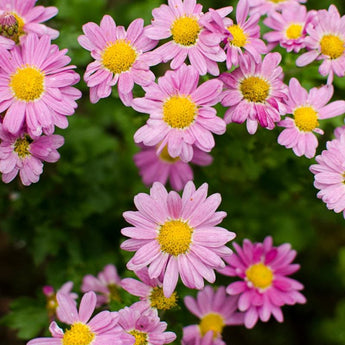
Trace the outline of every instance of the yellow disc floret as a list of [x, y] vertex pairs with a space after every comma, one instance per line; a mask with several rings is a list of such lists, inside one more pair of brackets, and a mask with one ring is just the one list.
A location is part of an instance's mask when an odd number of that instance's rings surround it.
[[264, 103], [269, 95], [270, 88], [270, 84], [265, 80], [262, 78], [255, 76], [251, 76], [244, 79], [240, 82], [240, 90], [243, 96], [243, 98], [250, 102], [263, 103]]
[[286, 36], [287, 38], [292, 40], [293, 39], [297, 39], [301, 37], [303, 28], [301, 24], [293, 23], [288, 26], [286, 30]]
[[16, 99], [27, 102], [34, 101], [40, 98], [44, 91], [44, 82], [45, 76], [43, 72], [39, 69], [33, 66], [26, 65], [26, 66], [18, 68], [15, 73], [11, 76], [9, 85]]
[[229, 42], [233, 45], [240, 48], [245, 46], [247, 43], [247, 36], [244, 32], [242, 28], [238, 25], [235, 24], [228, 27], [228, 31], [232, 34], [233, 38], [231, 40], [229, 37]]
[[159, 156], [160, 159], [165, 162], [170, 163], [174, 163], [178, 161], [179, 159], [179, 157], [174, 158], [169, 155], [167, 146], [165, 146], [161, 152]]
[[10, 13], [16, 18], [16, 19], [18, 27], [16, 34], [10, 39], [14, 40], [18, 45], [20, 36], [24, 35], [25, 34], [24, 27], [25, 23], [22, 17], [20, 17], [17, 13], [13, 12]]
[[215, 338], [221, 334], [223, 329], [225, 325], [223, 317], [220, 314], [216, 313], [209, 313], [202, 317], [201, 321], [199, 325], [201, 335], [204, 336], [207, 332], [212, 331], [213, 331], [213, 337]]
[[17, 139], [14, 144], [14, 152], [16, 152], [19, 157], [20, 158], [24, 158], [32, 154], [30, 153], [29, 148], [30, 150], [30, 144], [32, 141], [27, 135], [25, 136]]
[[90, 345], [93, 340], [95, 336], [95, 334], [91, 331], [89, 326], [85, 324], [80, 322], [77, 322], [73, 324], [69, 330], [65, 331], [64, 335], [62, 339], [62, 345]]
[[285, 0], [269, 0], [272, 2], [277, 4], [283, 2], [287, 1]]
[[129, 332], [127, 332], [135, 337], [135, 343], [132, 345], [146, 345], [148, 344], [147, 337], [147, 333], [138, 331], [137, 330], [133, 330]]
[[336, 59], [340, 57], [344, 52], [344, 40], [337, 36], [338, 35], [329, 34], [323, 36], [320, 42], [321, 53], [324, 55], [328, 56], [332, 59]]
[[160, 287], [154, 287], [152, 290], [149, 298], [151, 303], [151, 307], [160, 310], [168, 310], [173, 308], [177, 306], [177, 293], [175, 292], [168, 298], [164, 296], [163, 289]]
[[127, 71], [131, 68], [137, 57], [137, 53], [135, 49], [131, 46], [130, 42], [126, 40], [121, 39], [116, 41], [109, 44], [104, 50], [102, 54], [102, 63], [104, 67], [110, 71], [115, 74], [119, 74]]
[[179, 220], [167, 220], [164, 224], [160, 226], [158, 235], [157, 239], [162, 251], [174, 256], [177, 256], [185, 253], [189, 250], [192, 239], [193, 228], [190, 227], [185, 221]]
[[174, 41], [179, 44], [185, 46], [190, 46], [195, 45], [199, 35], [201, 28], [198, 22], [197, 18], [193, 17], [185, 16], [178, 18], [173, 22], [171, 26], [171, 30], [172, 36]]
[[254, 264], [247, 269], [246, 272], [246, 276], [248, 280], [252, 283], [254, 287], [261, 289], [265, 289], [271, 286], [273, 279], [273, 275], [272, 271], [269, 267], [264, 264], [260, 262], [261, 263]]
[[302, 131], [309, 132], [315, 129], [315, 128], [319, 126], [317, 113], [312, 107], [308, 106], [303, 106], [305, 107], [300, 107], [294, 110], [293, 115], [294, 115], [295, 123], [299, 130]]

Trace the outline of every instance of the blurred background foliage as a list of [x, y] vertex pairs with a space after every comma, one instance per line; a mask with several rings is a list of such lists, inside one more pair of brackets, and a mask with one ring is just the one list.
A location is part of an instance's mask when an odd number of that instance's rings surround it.
[[[118, 246], [123, 239], [119, 231], [126, 225], [122, 217], [122, 211], [134, 209], [133, 196], [139, 192], [149, 192], [142, 183], [132, 157], [138, 150], [133, 142], [133, 133], [147, 120], [147, 115], [138, 113], [122, 104], [115, 93], [109, 98], [91, 105], [86, 84], [82, 81], [77, 85], [83, 92], [76, 114], [70, 118], [68, 129], [56, 131], [65, 137], [65, 145], [60, 149], [61, 159], [57, 164], [46, 164], [39, 183], [25, 188], [16, 180], [7, 185], [0, 184], [0, 313], [7, 316], [1, 319], [0, 344], [21, 345], [29, 338], [45, 334], [49, 323], [41, 287], [48, 284], [58, 288], [69, 279], [75, 283], [74, 291], [78, 292], [82, 278], [87, 273], [96, 274], [108, 263], [114, 263], [123, 277], [132, 275], [124, 268], [131, 254], [121, 251]], [[270, 131], [260, 128], [254, 136], [248, 134], [244, 125], [230, 124], [225, 135], [216, 138], [216, 146], [212, 153], [214, 160], [212, 166], [194, 169], [196, 186], [208, 181], [210, 193], [221, 192], [223, 201], [220, 208], [229, 214], [221, 225], [237, 233], [237, 243], [246, 238], [260, 242], [268, 235], [272, 235], [276, 245], [289, 241], [298, 252], [296, 262], [301, 264], [301, 270], [292, 276], [304, 284], [307, 304], [283, 308], [285, 322], [280, 324], [273, 320], [267, 323], [258, 323], [252, 331], [241, 327], [229, 327], [224, 331], [227, 344], [280, 344], [345, 344], [345, 232], [343, 216], [327, 210], [325, 204], [316, 198], [317, 191], [313, 186], [313, 177], [308, 168], [315, 161], [296, 157], [293, 153], [276, 143], [280, 128]], [[149, 25], [152, 9], [164, 2], [157, 0], [55, 0], [37, 2], [42, 5], [59, 7], [59, 14], [47, 24], [60, 30], [60, 36], [56, 42], [62, 49], [66, 47], [81, 76], [91, 59], [88, 52], [82, 49], [77, 42], [83, 24], [89, 21], [99, 23], [104, 14], [111, 14], [118, 25], [126, 26], [137, 17], [142, 17]], [[326, 81], [317, 74], [317, 64], [302, 69], [295, 67], [296, 54], [283, 54], [285, 81], [296, 76], [305, 87], [319, 86]], [[166, 314], [163, 319], [169, 322], [168, 328], [180, 335], [182, 326], [198, 321], [182, 311], [184, 307], [181, 299], [180, 310]], [[318, 154], [324, 149], [326, 141], [333, 138], [333, 129], [345, 123], [343, 116], [320, 123], [326, 134], [320, 138]], [[235, 7], [237, 2], [201, 0], [204, 10], [231, 5]], [[345, 78], [336, 78], [334, 99], [343, 99], [345, 92]], [[329, 8], [330, 2], [325, 0], [310, 0], [307, 5], [309, 9]], [[343, 16], [345, 8], [343, 0], [333, 1]], [[218, 276], [217, 284], [230, 284], [230, 278]], [[180, 296], [196, 293], [179, 286]], [[224, 109], [218, 105], [219, 116], [224, 115]]]

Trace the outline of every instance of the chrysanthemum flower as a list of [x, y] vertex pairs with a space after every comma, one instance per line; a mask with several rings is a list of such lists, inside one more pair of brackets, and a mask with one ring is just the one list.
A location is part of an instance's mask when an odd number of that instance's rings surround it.
[[224, 61], [226, 57], [224, 52], [220, 45], [221, 39], [221, 35], [204, 30], [201, 20], [203, 15], [202, 10], [202, 5], [196, 3], [196, 0], [168, 0], [168, 5], [164, 4], [152, 11], [153, 19], [151, 24], [148, 28], [146, 33], [149, 38], [156, 40], [161, 40], [171, 38], [173, 39], [162, 45], [152, 52], [156, 57], [158, 62], [162, 61], [165, 62], [172, 60], [170, 66], [173, 70], [179, 68], [185, 61], [187, 56], [192, 66], [193, 65], [201, 76], [207, 73], [214, 75], [219, 75], [219, 69], [217, 63]]
[[130, 105], [134, 83], [145, 87], [155, 80], [154, 74], [148, 68], [153, 64], [145, 53], [157, 45], [156, 41], [150, 39], [145, 35], [144, 22], [141, 18], [134, 20], [129, 26], [126, 32], [124, 26], [116, 26], [115, 22], [111, 16], [105, 15], [102, 19], [100, 25], [90, 22], [82, 26], [85, 34], [78, 37], [78, 41], [81, 46], [87, 50], [91, 51], [91, 56], [96, 60], [87, 66], [84, 78], [90, 88], [90, 101], [95, 104], [99, 99], [108, 97], [111, 93], [111, 87], [118, 84], [118, 89], [119, 97], [126, 106]]
[[56, 30], [48, 27], [42, 23], [52, 18], [58, 13], [58, 9], [52, 6], [48, 7], [39, 6], [35, 6], [37, 0], [0, 0], [0, 15], [12, 16], [15, 18], [17, 29], [8, 37], [17, 43], [19, 43], [20, 39], [30, 33], [34, 33], [40, 36], [47, 35], [52, 39], [59, 37], [59, 32]]
[[29, 34], [23, 44], [15, 47], [11, 51], [2, 50], [0, 54], [0, 113], [6, 111], [3, 123], [3, 128], [13, 134], [18, 133], [25, 124], [31, 137], [40, 136], [43, 130], [45, 134], [52, 134], [54, 130], [54, 125], [65, 129], [68, 125], [66, 115], [73, 115], [77, 106], [75, 100], [81, 97], [81, 92], [71, 86], [79, 81], [79, 75], [72, 70], [76, 66], [68, 65], [70, 58], [66, 54], [67, 50], [59, 51], [58, 47], [50, 42], [49, 36], [43, 36], [39, 38], [34, 34]]
[[225, 90], [223, 93], [222, 105], [229, 107], [225, 114], [224, 119], [227, 123], [235, 122], [240, 123], [247, 121], [247, 129], [250, 134], [254, 134], [257, 130], [258, 122], [263, 128], [272, 129], [275, 127], [275, 123], [280, 120], [280, 115], [285, 114], [285, 107], [283, 103], [286, 96], [287, 86], [281, 81], [283, 74], [282, 69], [279, 65], [282, 56], [278, 53], [270, 53], [265, 56], [262, 62], [258, 63], [246, 56], [240, 61], [239, 68], [230, 73], [223, 73], [219, 78], [224, 82]]
[[193, 145], [203, 151], [208, 152], [214, 147], [215, 143], [212, 133], [219, 134], [223, 134], [226, 129], [226, 125], [222, 118], [216, 116], [216, 110], [211, 107], [219, 102], [223, 84], [220, 80], [215, 79], [206, 81], [198, 87], [199, 75], [197, 71], [191, 66], [187, 66], [183, 64], [177, 71], [167, 71], [166, 74], [158, 79], [158, 84], [154, 83], [145, 88], [146, 93], [144, 98], [137, 98], [133, 100], [132, 107], [137, 111], [150, 114], [150, 117], [146, 124], [135, 133], [134, 138], [136, 143], [142, 143], [147, 146], [153, 146], [158, 145], [157, 154], [160, 154], [166, 145], [170, 156], [174, 158], [179, 157], [182, 161], [187, 162], [191, 161], [193, 154]]
[[183, 334], [182, 345], [193, 345], [202, 342], [202, 338], [211, 339], [210, 344], [225, 344], [222, 340], [222, 334], [223, 328], [227, 325], [243, 325], [244, 313], [237, 312], [237, 304], [238, 298], [234, 296], [226, 296], [225, 287], [221, 286], [215, 291], [211, 286], [206, 286], [203, 290], [199, 291], [196, 299], [190, 296], [186, 296], [184, 299], [184, 303], [189, 311], [200, 319], [200, 323], [197, 325], [191, 325], [183, 328]]
[[164, 345], [172, 342], [177, 338], [174, 332], [166, 332], [167, 324], [166, 322], [161, 322], [156, 309], [149, 308], [146, 303], [138, 302], [119, 311], [119, 324], [124, 330], [126, 332], [135, 338], [135, 344], [152, 345]]
[[317, 137], [313, 133], [323, 134], [323, 132], [319, 127], [319, 119], [325, 119], [334, 117], [345, 113], [345, 101], [335, 101], [328, 104], [333, 94], [333, 88], [330, 84], [319, 88], [312, 88], [309, 93], [302, 87], [297, 79], [291, 78], [289, 85], [289, 96], [286, 102], [288, 114], [293, 114], [293, 118], [287, 117], [278, 123], [278, 126], [286, 128], [280, 134], [278, 138], [278, 143], [288, 148], [292, 148], [295, 154], [299, 156], [305, 155], [308, 159], [314, 157], [318, 143]]
[[53, 338], [37, 338], [29, 341], [26, 345], [73, 345], [77, 344], [90, 345], [102, 345], [106, 344], [113, 345], [132, 345], [134, 341], [132, 336], [128, 335], [118, 324], [119, 315], [116, 313], [108, 311], [103, 311], [91, 318], [96, 305], [96, 296], [94, 292], [90, 291], [83, 296], [78, 311], [74, 301], [68, 295], [61, 293], [57, 293], [57, 300], [59, 305], [60, 311], [59, 319], [72, 327], [64, 331], [59, 327], [55, 321], [51, 323], [49, 329]]
[[221, 197], [218, 193], [207, 197], [208, 184], [204, 183], [197, 191], [192, 181], [186, 184], [181, 198], [175, 191], [167, 192], [161, 183], [155, 182], [150, 190], [150, 195], [140, 193], [133, 199], [138, 211], [132, 211], [124, 212], [125, 221], [135, 226], [122, 229], [122, 234], [131, 238], [120, 245], [122, 249], [136, 252], [127, 265], [128, 269], [135, 271], [149, 265], [148, 273], [151, 279], [163, 276], [163, 289], [165, 297], [170, 297], [176, 287], [179, 276], [181, 277], [183, 284], [190, 288], [202, 289], [204, 285], [203, 277], [212, 284], [215, 280], [214, 269], [224, 267], [223, 256], [231, 255], [232, 251], [224, 245], [235, 237], [234, 233], [217, 226], [226, 215], [226, 212], [215, 212], [221, 201]]
[[298, 270], [300, 265], [291, 263], [296, 255], [296, 251], [291, 249], [291, 245], [286, 243], [274, 248], [272, 244], [272, 239], [269, 235], [262, 243], [253, 243], [246, 238], [243, 243], [243, 248], [234, 243], [236, 253], [226, 259], [228, 266], [221, 270], [220, 273], [233, 277], [238, 277], [242, 279], [230, 284], [225, 291], [231, 295], [239, 295], [238, 306], [240, 311], [245, 312], [244, 321], [244, 325], [248, 328], [252, 328], [259, 319], [264, 322], [268, 321], [271, 315], [275, 317], [277, 321], [282, 322], [283, 318], [281, 307], [286, 304], [291, 305], [298, 303], [305, 303], [307, 299], [298, 291], [303, 289], [303, 285], [297, 281], [286, 276]]
[[[141, 145], [141, 151], [134, 155], [134, 161], [138, 168], [143, 181], [145, 185], [150, 186], [154, 182], [161, 182], [162, 184], [166, 184], [168, 180], [172, 188], [177, 191], [182, 190], [185, 185], [189, 180], [193, 180], [193, 171], [190, 165], [182, 161], [178, 158], [174, 158], [169, 155], [166, 145], [158, 156], [156, 146], [147, 146]], [[205, 166], [211, 164], [212, 160], [212, 156], [195, 147], [193, 150], [193, 156], [191, 163], [201, 166]]]
[[296, 61], [297, 66], [304, 66], [309, 64], [315, 60], [324, 60], [319, 67], [319, 73], [323, 76], [328, 76], [327, 83], [331, 84], [333, 80], [334, 74], [341, 77], [345, 76], [345, 34], [344, 30], [345, 24], [345, 16], [340, 17], [340, 15], [335, 5], [330, 5], [328, 10], [320, 10], [317, 12], [318, 20], [314, 27], [310, 26], [306, 29], [309, 35], [305, 40], [306, 46], [309, 51], [298, 57]]
[[90, 274], [86, 275], [83, 279], [81, 289], [82, 292], [94, 291], [97, 295], [97, 307], [109, 303], [113, 300], [120, 301], [119, 291], [118, 291], [121, 286], [121, 279], [118, 274], [115, 265], [109, 264], [104, 267], [103, 271], [99, 272], [97, 277]]
[[337, 138], [327, 142], [327, 150], [322, 151], [321, 155], [315, 157], [317, 164], [311, 165], [310, 170], [314, 175], [314, 184], [315, 188], [319, 189], [317, 196], [319, 198], [326, 204], [328, 209], [333, 210], [337, 213], [343, 212], [344, 219], [345, 217], [345, 141], [345, 128], [337, 129]]
[[304, 3], [308, 0], [249, 0], [250, 12], [251, 13], [257, 13], [261, 15], [267, 15], [275, 11], [280, 11], [294, 3]]
[[43, 161], [54, 163], [61, 157], [56, 150], [64, 144], [64, 138], [59, 135], [55, 135], [43, 136], [33, 139], [28, 134], [23, 131], [17, 135], [13, 135], [5, 130], [1, 124], [0, 127], [0, 137], [1, 141], [0, 146], [0, 170], [3, 182], [8, 183], [14, 179], [18, 173], [23, 184], [27, 186], [38, 181], [40, 176], [43, 171]]
[[314, 24], [316, 20], [316, 11], [307, 11], [306, 7], [298, 4], [299, 3], [292, 3], [289, 6], [284, 8], [281, 13], [277, 12], [272, 13], [263, 21], [266, 26], [274, 30], [264, 34], [263, 38], [269, 42], [269, 49], [273, 49], [278, 44], [289, 52], [293, 51], [297, 53], [306, 46], [305, 41], [307, 27]]

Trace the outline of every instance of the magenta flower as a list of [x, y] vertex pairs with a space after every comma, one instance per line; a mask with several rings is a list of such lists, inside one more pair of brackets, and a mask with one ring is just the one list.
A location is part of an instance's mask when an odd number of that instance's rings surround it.
[[341, 77], [345, 76], [345, 34], [344, 30], [345, 22], [345, 16], [340, 17], [340, 15], [335, 5], [330, 5], [328, 10], [319, 10], [317, 13], [318, 21], [315, 25], [315, 27], [311, 26], [307, 27], [307, 32], [309, 35], [305, 40], [306, 46], [309, 51], [299, 56], [296, 62], [297, 66], [301, 67], [309, 64], [315, 60], [324, 60], [319, 67], [319, 73], [323, 76], [328, 76], [327, 83], [330, 84], [333, 82], [334, 72], [337, 76]]
[[218, 193], [207, 197], [208, 184], [204, 183], [197, 191], [191, 180], [185, 187], [181, 198], [174, 190], [168, 193], [161, 183], [155, 182], [150, 190], [150, 195], [140, 193], [133, 199], [138, 211], [128, 211], [123, 214], [126, 221], [135, 226], [122, 229], [122, 234], [131, 238], [121, 244], [122, 249], [136, 252], [127, 265], [128, 269], [136, 271], [148, 265], [148, 274], [151, 279], [163, 276], [163, 289], [165, 297], [170, 297], [176, 287], [179, 276], [186, 287], [200, 289], [204, 286], [203, 278], [212, 284], [215, 280], [214, 269], [225, 267], [222, 258], [233, 253], [225, 244], [235, 237], [234, 233], [217, 226], [227, 214], [223, 212], [215, 212], [221, 201], [221, 197]]
[[201, 76], [207, 73], [214, 75], [219, 75], [219, 69], [217, 63], [225, 60], [225, 54], [220, 45], [221, 39], [221, 35], [205, 30], [201, 20], [203, 15], [202, 10], [202, 5], [196, 3], [196, 0], [168, 0], [168, 5], [164, 4], [152, 11], [153, 19], [151, 24], [148, 28], [146, 33], [149, 38], [156, 40], [162, 40], [172, 37], [172, 39], [152, 52], [158, 63], [172, 60], [170, 66], [173, 70], [179, 68], [185, 61], [187, 57]]
[[275, 127], [275, 123], [280, 120], [280, 115], [285, 113], [285, 106], [283, 102], [286, 97], [287, 86], [282, 82], [283, 74], [282, 69], [279, 65], [282, 56], [278, 53], [270, 53], [265, 56], [262, 62], [258, 63], [246, 56], [240, 61], [240, 66], [231, 73], [223, 73], [219, 78], [224, 82], [225, 90], [223, 93], [222, 105], [229, 107], [225, 114], [224, 119], [227, 123], [235, 122], [240, 124], [247, 120], [247, 129], [250, 134], [254, 134], [257, 130], [258, 122], [263, 128], [272, 129]]
[[216, 110], [211, 107], [218, 103], [222, 89], [223, 83], [219, 80], [214, 79], [206, 81], [198, 87], [199, 75], [197, 71], [191, 66], [187, 66], [183, 64], [177, 71], [167, 71], [166, 74], [158, 79], [158, 84], [154, 83], [145, 88], [146, 93], [144, 98], [137, 98], [133, 100], [132, 107], [137, 111], [150, 114], [150, 117], [146, 124], [135, 133], [134, 137], [135, 143], [142, 143], [147, 146], [153, 146], [158, 145], [157, 154], [161, 153], [165, 146], [167, 146], [168, 154], [173, 158], [179, 157], [182, 161], [187, 162], [191, 161], [193, 157], [193, 148], [194, 146], [203, 151], [208, 152], [214, 147], [215, 143], [212, 133], [223, 134], [226, 129], [226, 125], [222, 118], [216, 116]]
[[154, 74], [148, 68], [153, 64], [145, 53], [155, 47], [157, 42], [146, 37], [145, 32], [143, 19], [140, 18], [133, 21], [129, 26], [126, 32], [124, 26], [116, 26], [115, 22], [111, 16], [105, 15], [102, 19], [100, 25], [90, 22], [82, 26], [85, 34], [78, 37], [78, 41], [81, 46], [92, 53], [90, 54], [95, 60], [87, 66], [84, 78], [90, 88], [90, 101], [95, 104], [99, 99], [108, 97], [111, 93], [112, 86], [118, 84], [118, 89], [119, 97], [126, 106], [129, 106], [132, 99], [132, 91], [134, 83], [143, 86], [147, 86], [155, 80]]
[[43, 36], [39, 38], [34, 34], [29, 34], [21, 46], [16, 46], [11, 51], [2, 50], [0, 56], [0, 113], [6, 111], [3, 123], [3, 128], [13, 134], [18, 134], [25, 124], [30, 136], [35, 137], [42, 134], [42, 129], [45, 134], [52, 134], [54, 130], [54, 125], [65, 129], [68, 125], [66, 115], [72, 115], [77, 107], [75, 100], [81, 97], [81, 92], [71, 86], [79, 81], [79, 75], [72, 70], [76, 66], [68, 65], [70, 58], [65, 55], [67, 50], [59, 51], [58, 46], [51, 44], [49, 36]]
[[337, 137], [331, 141], [327, 142], [327, 149], [322, 151], [321, 155], [316, 156], [316, 164], [310, 166], [310, 170], [314, 175], [314, 184], [315, 188], [319, 189], [317, 196], [319, 198], [326, 204], [328, 209], [333, 210], [337, 213], [343, 212], [344, 219], [345, 217], [345, 178], [344, 180], [345, 172], [345, 128], [337, 129], [336, 133]]
[[308, 0], [249, 0], [250, 12], [251, 13], [257, 13], [261, 15], [268, 15], [275, 11], [280, 11], [294, 3], [304, 3]]
[[82, 282], [81, 291], [83, 292], [94, 291], [97, 295], [97, 302], [96, 306], [98, 307], [102, 305], [110, 303], [113, 300], [120, 300], [119, 292], [118, 291], [121, 286], [121, 279], [118, 274], [115, 265], [109, 264], [104, 267], [103, 271], [98, 273], [97, 277], [89, 274], [84, 277]]
[[[141, 145], [141, 151], [133, 156], [134, 161], [138, 168], [141, 176], [145, 185], [150, 186], [154, 182], [161, 182], [162, 184], [166, 184], [168, 180], [172, 188], [177, 191], [182, 190], [185, 185], [189, 180], [193, 180], [193, 171], [190, 165], [182, 161], [178, 158], [172, 158], [169, 154], [166, 145], [158, 156], [156, 152], [157, 150], [155, 146], [150, 147]], [[205, 166], [211, 164], [212, 160], [212, 156], [207, 153], [202, 151], [194, 146], [193, 151], [193, 156], [191, 163], [196, 165]]]
[[245, 312], [244, 321], [244, 325], [248, 328], [253, 328], [259, 319], [264, 322], [268, 321], [272, 314], [278, 322], [283, 322], [283, 316], [281, 308], [284, 304], [292, 305], [299, 303], [305, 303], [307, 299], [298, 291], [303, 289], [303, 285], [287, 276], [298, 270], [300, 265], [291, 263], [296, 255], [296, 251], [291, 249], [291, 245], [287, 243], [281, 245], [277, 247], [272, 247], [272, 239], [269, 235], [262, 243], [253, 243], [246, 238], [243, 243], [243, 248], [234, 243], [236, 253], [226, 259], [228, 266], [221, 270], [220, 273], [233, 277], [238, 277], [242, 279], [231, 284], [227, 287], [226, 292], [234, 296], [239, 295], [238, 306], [240, 311]]
[[226, 345], [222, 340], [222, 334], [223, 328], [227, 325], [243, 325], [244, 313], [237, 312], [237, 304], [238, 298], [233, 296], [226, 296], [225, 287], [221, 286], [215, 290], [210, 286], [206, 286], [203, 290], [199, 291], [196, 299], [190, 296], [186, 296], [184, 299], [184, 303], [189, 311], [200, 319], [199, 325], [191, 325], [183, 328], [183, 334], [182, 345], [192, 345], [205, 342], [206, 339], [210, 339], [209, 344], [219, 345], [222, 344]]
[[27, 186], [38, 181], [40, 176], [43, 171], [43, 161], [53, 163], [59, 160], [60, 156], [56, 150], [64, 144], [64, 138], [59, 135], [55, 135], [43, 136], [33, 139], [29, 135], [22, 131], [18, 135], [14, 135], [4, 130], [3, 126], [0, 124], [0, 137], [1, 141], [0, 146], [0, 170], [3, 182], [8, 183], [12, 181], [16, 177], [18, 173], [23, 184]]
[[345, 101], [335, 101], [328, 104], [333, 94], [333, 88], [330, 84], [319, 88], [312, 88], [309, 93], [302, 87], [297, 79], [291, 78], [289, 85], [289, 96], [286, 102], [288, 114], [293, 114], [294, 118], [288, 117], [278, 123], [278, 125], [285, 128], [280, 134], [278, 138], [278, 143], [288, 148], [292, 148], [294, 152], [297, 156], [305, 155], [308, 159], [315, 156], [316, 150], [318, 143], [317, 137], [313, 133], [323, 134], [323, 132], [319, 127], [319, 119], [325, 119], [334, 117], [345, 113]]

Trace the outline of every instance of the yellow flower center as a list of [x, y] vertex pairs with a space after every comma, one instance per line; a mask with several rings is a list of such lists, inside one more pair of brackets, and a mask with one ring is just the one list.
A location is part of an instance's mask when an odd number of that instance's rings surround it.
[[109, 44], [104, 50], [102, 54], [102, 63], [104, 67], [110, 71], [115, 74], [119, 74], [127, 71], [131, 68], [137, 57], [136, 50], [131, 46], [130, 42], [122, 39], [116, 41]]
[[270, 1], [277, 4], [278, 3], [287, 1], [285, 0], [268, 0]]
[[245, 99], [250, 102], [263, 103], [265, 102], [269, 94], [270, 88], [270, 84], [265, 80], [259, 77], [255, 76], [251, 76], [242, 80], [240, 84], [240, 90], [244, 98]]
[[95, 335], [86, 324], [79, 322], [72, 324], [71, 328], [69, 330], [65, 331], [64, 335], [62, 339], [62, 345], [90, 345], [93, 340], [95, 336]]
[[309, 132], [315, 129], [319, 125], [317, 113], [312, 107], [306, 106], [295, 109], [293, 114], [294, 116], [295, 123], [299, 130], [302, 131]]
[[147, 333], [138, 331], [137, 330], [133, 330], [129, 332], [127, 332], [135, 337], [135, 343], [132, 345], [146, 345], [148, 344], [147, 337]]
[[209, 331], [213, 331], [213, 337], [215, 338], [222, 333], [222, 331], [225, 325], [223, 317], [220, 314], [216, 313], [209, 313], [202, 318], [199, 326], [201, 335], [203, 336]]
[[228, 41], [233, 45], [240, 48], [245, 46], [247, 42], [247, 36], [244, 32], [242, 28], [238, 25], [235, 24], [228, 27], [228, 31], [232, 34], [233, 38]]
[[19, 157], [20, 158], [24, 158], [27, 156], [31, 155], [30, 150], [29, 152], [30, 146], [30, 142], [31, 144], [32, 140], [29, 136], [25, 135], [23, 138], [19, 138], [15, 141], [14, 146], [14, 152], [16, 152]]
[[249, 267], [246, 271], [246, 276], [249, 281], [254, 285], [254, 287], [262, 289], [268, 288], [272, 284], [273, 278], [273, 274], [271, 269], [267, 266], [262, 263], [257, 263]]
[[184, 129], [192, 124], [197, 114], [197, 108], [196, 104], [192, 101], [190, 97], [180, 96], [172, 96], [165, 101], [163, 105], [163, 119], [170, 127], [175, 128]]
[[109, 297], [110, 301], [121, 301], [121, 298], [119, 293], [119, 289], [117, 285], [115, 284], [108, 284], [107, 287], [109, 291]]
[[24, 27], [25, 23], [23, 19], [19, 15], [14, 12], [11, 12], [11, 13], [16, 19], [18, 27], [17, 32], [10, 38], [14, 41], [15, 41], [18, 45], [20, 36], [24, 35], [25, 34]]
[[336, 59], [340, 57], [343, 54], [344, 50], [344, 41], [337, 36], [335, 35], [329, 34], [323, 36], [320, 42], [321, 52], [323, 55], [327, 55], [328, 56], [332, 59]]
[[160, 245], [162, 251], [174, 256], [177, 256], [185, 253], [189, 250], [192, 239], [193, 228], [192, 228], [185, 222], [181, 220], [169, 220], [159, 227], [159, 233], [157, 239]]
[[160, 287], [154, 287], [151, 292], [150, 297], [151, 307], [160, 310], [168, 310], [173, 308], [177, 306], [177, 293], [175, 292], [168, 298], [164, 296], [163, 289]]
[[51, 316], [55, 315], [56, 309], [58, 307], [58, 303], [56, 298], [56, 294], [55, 293], [53, 294], [47, 298], [46, 309], [47, 307], [48, 313]]
[[165, 146], [161, 152], [159, 156], [160, 159], [165, 162], [170, 163], [174, 163], [178, 161], [179, 159], [179, 157], [174, 158], [169, 155], [167, 146]]
[[302, 30], [303, 28], [301, 24], [298, 24], [294, 23], [296, 24], [291, 24], [286, 30], [286, 37], [289, 39], [296, 39], [300, 38], [302, 34]]
[[196, 17], [190, 17], [184, 16], [176, 19], [172, 24], [171, 29], [172, 37], [175, 42], [184, 46], [191, 46], [195, 44], [198, 38], [201, 28]]
[[16, 72], [11, 76], [9, 85], [13, 92], [16, 99], [27, 102], [34, 101], [40, 98], [44, 91], [44, 82], [45, 76], [43, 72], [39, 69], [33, 66], [26, 65], [25, 67], [17, 68]]

